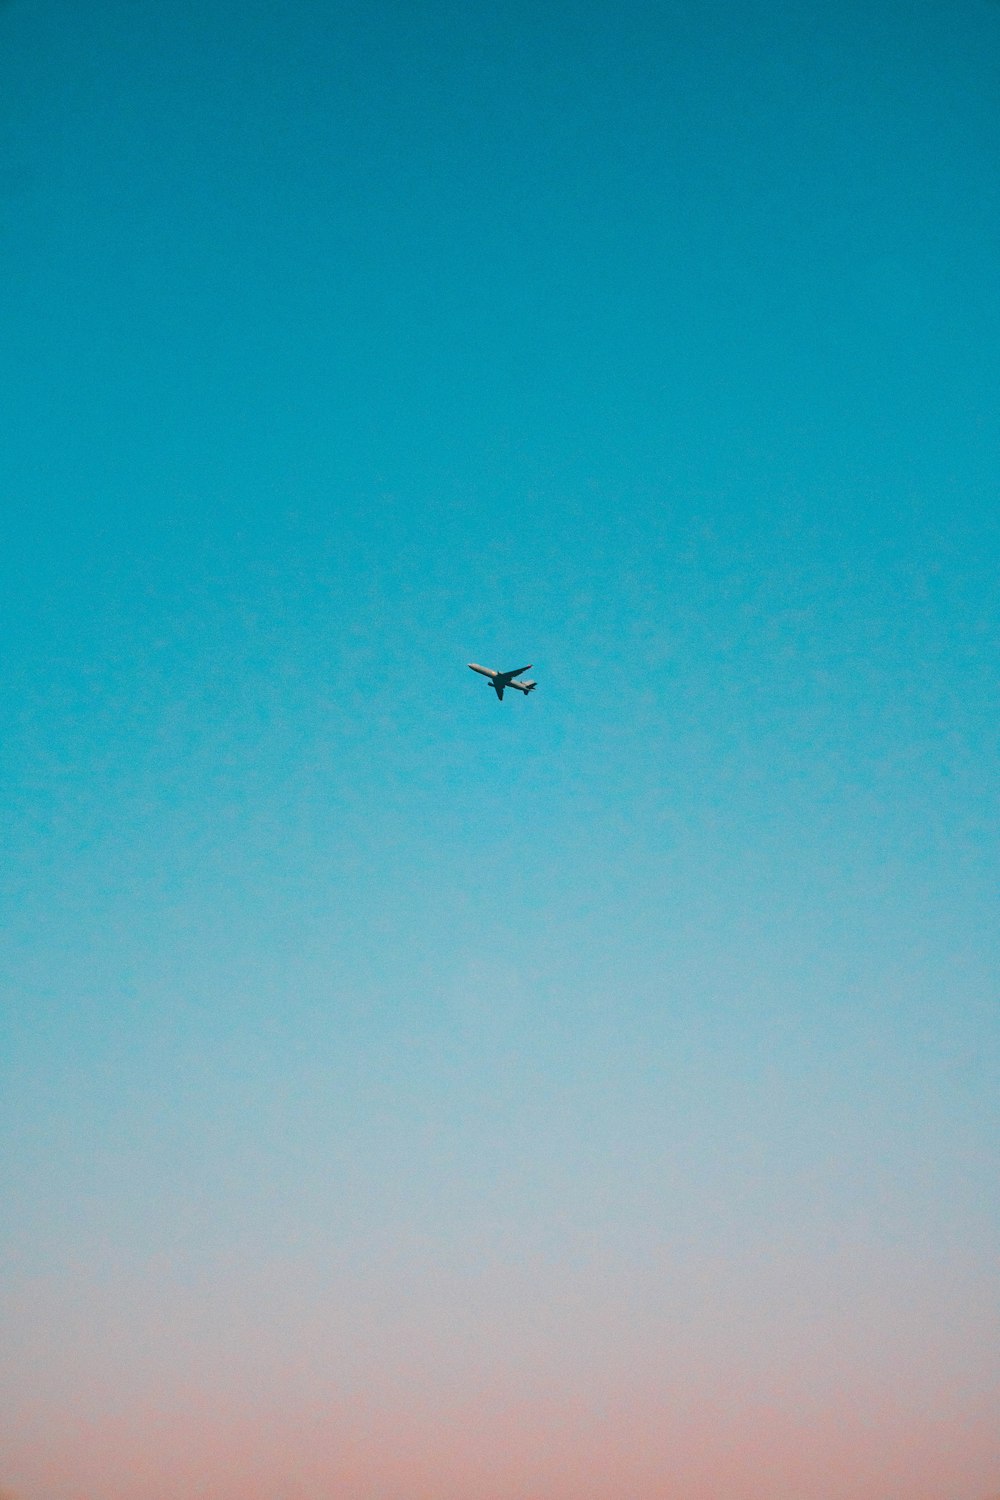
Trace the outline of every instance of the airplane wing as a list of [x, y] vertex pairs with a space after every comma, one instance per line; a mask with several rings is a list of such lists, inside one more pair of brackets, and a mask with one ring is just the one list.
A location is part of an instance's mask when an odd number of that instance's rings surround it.
[[491, 685], [493, 686], [499, 700], [502, 701], [504, 693], [504, 683], [498, 680], [494, 680]]
[[508, 682], [519, 676], [523, 673], [531, 669], [531, 663], [511, 671], [505, 672], [502, 674]]

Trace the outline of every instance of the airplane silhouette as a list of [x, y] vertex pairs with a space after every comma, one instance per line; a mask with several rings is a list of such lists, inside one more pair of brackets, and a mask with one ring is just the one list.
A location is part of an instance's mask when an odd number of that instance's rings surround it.
[[534, 680], [520, 681], [516, 680], [522, 672], [530, 670], [530, 664], [508, 672], [501, 672], [478, 665], [474, 663], [468, 663], [470, 669], [488, 678], [498, 698], [502, 701], [505, 688], [511, 687], [527, 695], [536, 688], [537, 684]]

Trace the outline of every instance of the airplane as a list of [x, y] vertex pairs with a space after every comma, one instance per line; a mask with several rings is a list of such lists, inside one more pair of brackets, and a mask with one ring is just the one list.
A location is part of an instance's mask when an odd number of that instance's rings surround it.
[[516, 680], [521, 673], [530, 669], [531, 664], [508, 672], [501, 672], [483, 667], [474, 663], [468, 663], [470, 669], [488, 678], [498, 698], [502, 701], [505, 688], [510, 687], [518, 690], [527, 696], [538, 684], [532, 680], [520, 681]]

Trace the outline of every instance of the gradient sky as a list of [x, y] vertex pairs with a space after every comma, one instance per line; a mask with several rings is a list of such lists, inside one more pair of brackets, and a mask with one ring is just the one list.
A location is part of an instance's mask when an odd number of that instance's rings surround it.
[[[0, 1485], [33, 1500], [978, 1500], [1000, 1491], [1000, 1139], [998, 1105], [1000, 614], [1000, 7], [986, 0], [430, 1], [12, 0], [0, 7], [0, 652], [2, 755], [0, 1124]], [[534, 666], [538, 693], [499, 704], [467, 661]]]

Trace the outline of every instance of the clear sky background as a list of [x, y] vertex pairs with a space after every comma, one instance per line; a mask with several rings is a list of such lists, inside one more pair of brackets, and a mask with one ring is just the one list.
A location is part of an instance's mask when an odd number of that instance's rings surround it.
[[[978, 1500], [1000, 1491], [997, 772], [1000, 732], [1000, 7], [989, 0], [602, 0], [464, 3], [11, 0], [0, 6], [2, 965], [0, 1072], [0, 1481], [24, 1500]], [[467, 661], [534, 666], [538, 693], [498, 702]]]

